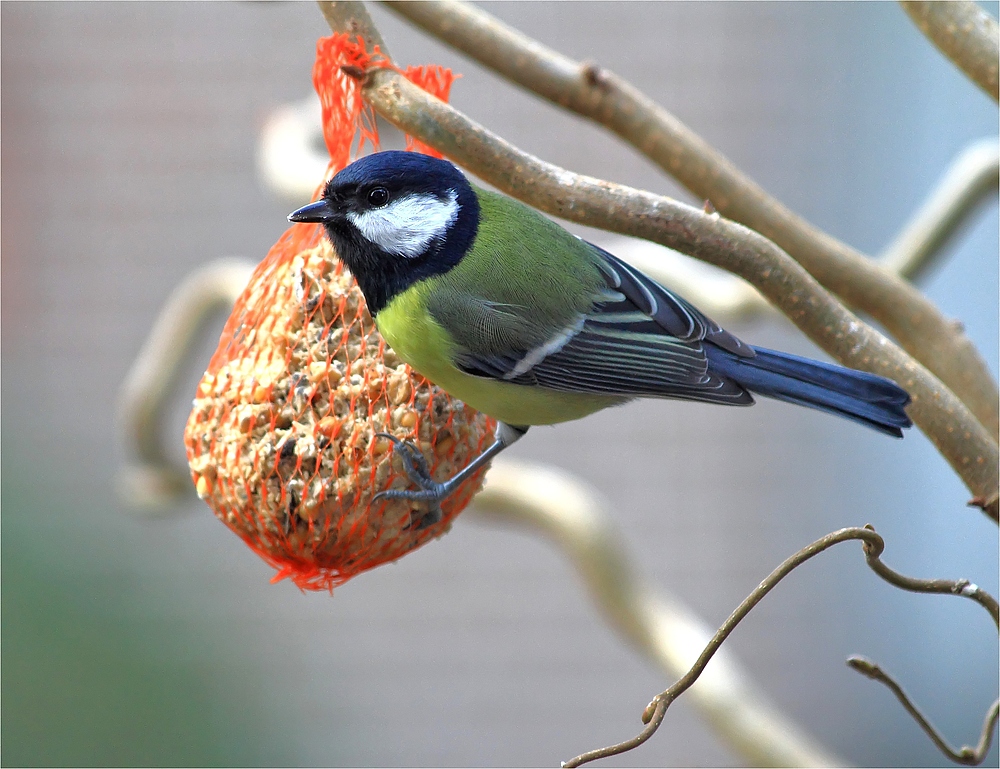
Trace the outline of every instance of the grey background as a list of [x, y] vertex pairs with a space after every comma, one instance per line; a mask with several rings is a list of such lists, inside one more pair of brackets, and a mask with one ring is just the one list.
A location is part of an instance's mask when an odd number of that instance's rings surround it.
[[[270, 110], [309, 93], [315, 39], [327, 30], [313, 4], [2, 4], [3, 373], [3, 763], [12, 764], [548, 765], [634, 733], [644, 703], [669, 682], [601, 625], [569, 568], [549, 546], [523, 533], [460, 520], [448, 536], [391, 566], [361, 575], [331, 596], [268, 583], [272, 572], [198, 502], [162, 520], [139, 520], [115, 498], [115, 402], [119, 385], [169, 291], [194, 267], [222, 255], [260, 258], [283, 231], [289, 206], [264, 189], [254, 170], [255, 142]], [[879, 251], [966, 142], [997, 133], [997, 107], [940, 57], [893, 4], [489, 4], [490, 11], [571, 57], [595, 59], [640, 86], [803, 216], [862, 250]], [[647, 574], [716, 625], [775, 564], [810, 540], [840, 526], [871, 522], [887, 537], [887, 562], [913, 575], [967, 577], [997, 591], [996, 527], [963, 506], [967, 491], [917, 430], [897, 442], [823, 415], [768, 402], [747, 411], [645, 401], [552, 429], [536, 429], [510, 452], [514, 457], [550, 462], [591, 480], [614, 505], [617, 521]], [[997, 687], [997, 641], [987, 617], [963, 601], [899, 594], [868, 573], [857, 546], [845, 546], [806, 566], [775, 591], [729, 642], [776, 702], [847, 760], [870, 765], [939, 765], [943, 760], [885, 690], [847, 670], [842, 659], [858, 651], [878, 660], [899, 677], [954, 742], [972, 742]], [[442, 63], [462, 73], [452, 103], [524, 149], [570, 169], [689, 199], [647, 162], [597, 128], [529, 97], [375, 7], [375, 17], [398, 63]], [[946, 313], [960, 318], [997, 372], [998, 212], [992, 203], [924, 287]], [[609, 765], [729, 765], [739, 763], [680, 701], [650, 744]], [[776, 320], [730, 326], [750, 342], [818, 355], [788, 322]], [[179, 455], [185, 408], [199, 373], [194, 366], [170, 420]], [[199, 355], [203, 367], [215, 343], [207, 338]]]

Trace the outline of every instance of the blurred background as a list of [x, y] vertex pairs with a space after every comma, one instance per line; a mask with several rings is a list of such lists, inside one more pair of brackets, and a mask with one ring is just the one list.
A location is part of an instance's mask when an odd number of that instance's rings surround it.
[[[314, 4], [42, 4], [2, 3], [2, 586], [2, 761], [8, 765], [548, 765], [633, 734], [650, 696], [672, 683], [601, 624], [568, 564], [549, 545], [526, 533], [461, 518], [447, 537], [327, 594], [304, 594], [282, 582], [196, 499], [169, 516], [144, 519], [116, 498], [114, 477], [123, 460], [115, 419], [120, 385], [170, 291], [194, 268], [223, 255], [260, 259], [285, 228], [290, 204], [265, 188], [254, 165], [259, 133], [273, 109], [309, 95], [315, 40], [329, 31]], [[997, 107], [937, 52], [895, 4], [538, 3], [483, 4], [490, 12], [574, 59], [594, 59], [638, 85], [806, 219], [869, 254], [884, 247], [966, 143], [997, 134]], [[898, 442], [821, 414], [768, 402], [743, 410], [664, 402], [640, 402], [553, 429], [537, 429], [510, 451], [511, 457], [554, 464], [591, 481], [612, 505], [617, 522], [645, 573], [716, 627], [771, 568], [804, 544], [838, 527], [871, 523], [886, 537], [886, 562], [911, 576], [969, 578], [997, 594], [997, 530], [980, 512], [964, 507], [968, 492], [920, 432]], [[863, 765], [933, 766], [945, 761], [884, 688], [847, 670], [844, 657], [863, 652], [893, 672], [954, 744], [973, 743], [998, 685], [996, 634], [984, 613], [968, 601], [902, 594], [870, 574], [855, 543], [812, 561], [779, 586], [727, 643], [776, 703], [843, 759]], [[371, 11], [398, 64], [440, 63], [463, 74], [451, 93], [457, 107], [529, 152], [576, 171], [690, 199], [639, 155], [589, 123], [549, 107], [376, 8]], [[992, 202], [922, 286], [946, 313], [962, 320], [996, 375], [998, 362], [998, 217]], [[739, 765], [682, 698], [649, 744], [607, 765]], [[804, 354], [822, 355], [784, 319], [727, 324], [748, 341]], [[188, 403], [225, 320], [220, 315], [177, 397], [169, 428], [178, 458]]]

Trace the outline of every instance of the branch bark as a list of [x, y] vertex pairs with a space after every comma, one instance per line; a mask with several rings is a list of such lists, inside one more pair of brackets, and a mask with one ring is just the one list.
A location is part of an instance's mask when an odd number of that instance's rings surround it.
[[930, 2], [912, 0], [901, 2], [902, 7], [925, 36], [948, 58], [995, 101], [1000, 101], [1000, 79], [998, 75], [998, 59], [1000, 55], [1000, 30], [996, 20], [970, 0], [949, 0], [945, 2]]
[[557, 104], [605, 126], [638, 149], [700, 199], [709, 199], [719, 213], [765, 235], [803, 265], [818, 281], [852, 307], [872, 316], [917, 360], [940, 378], [972, 411], [996, 441], [1000, 435], [1000, 395], [991, 373], [967, 335], [916, 288], [855, 250], [811, 225], [772, 197], [694, 132], [626, 81], [592, 63], [574, 61], [546, 47], [469, 4], [452, 0], [437, 2], [385, 3], [390, 9], [513, 82]]

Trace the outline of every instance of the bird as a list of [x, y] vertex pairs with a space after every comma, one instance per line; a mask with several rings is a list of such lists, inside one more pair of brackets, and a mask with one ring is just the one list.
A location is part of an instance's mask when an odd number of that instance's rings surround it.
[[912, 423], [905, 410], [910, 394], [888, 378], [745, 343], [676, 294], [609, 252], [573, 234], [533, 208], [504, 195], [474, 186], [452, 162], [414, 152], [382, 151], [355, 160], [328, 180], [319, 199], [287, 216], [290, 222], [321, 224], [338, 255], [356, 279], [381, 335], [401, 359], [444, 391], [498, 421], [492, 444], [448, 481], [435, 482], [415, 445], [387, 435], [402, 453], [408, 477], [417, 488], [385, 490], [378, 496], [439, 504], [466, 479], [534, 426], [561, 423], [638, 398], [668, 398], [738, 406], [752, 406], [754, 394], [831, 413], [899, 438]]

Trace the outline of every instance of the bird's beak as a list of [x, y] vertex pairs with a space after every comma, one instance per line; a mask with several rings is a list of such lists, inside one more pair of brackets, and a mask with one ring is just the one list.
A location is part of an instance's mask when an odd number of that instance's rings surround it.
[[324, 223], [330, 221], [335, 217], [335, 213], [328, 201], [322, 198], [319, 200], [309, 204], [293, 212], [287, 217], [290, 222], [301, 223]]

